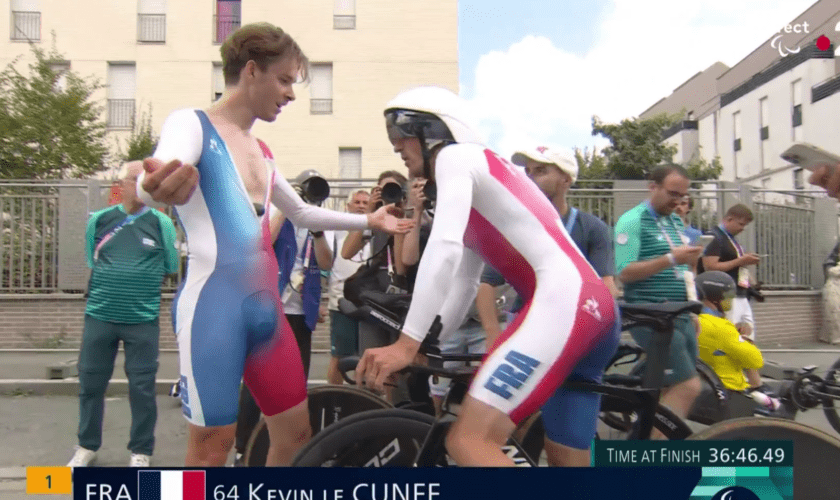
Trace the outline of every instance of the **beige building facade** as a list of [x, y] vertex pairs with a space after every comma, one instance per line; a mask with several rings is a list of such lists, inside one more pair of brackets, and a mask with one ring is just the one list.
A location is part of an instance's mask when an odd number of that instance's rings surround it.
[[[665, 133], [664, 140], [678, 148], [673, 160], [684, 164], [699, 155], [708, 160], [718, 156], [723, 168], [720, 179], [771, 191], [823, 193], [807, 183], [809, 173], [783, 160], [780, 155], [795, 142], [807, 142], [840, 155], [835, 133], [840, 125], [840, 6], [836, 0], [818, 0], [731, 68], [719, 62], [700, 72], [642, 113], [640, 118], [647, 118], [662, 112], [685, 113], [683, 121]], [[821, 47], [816, 42], [821, 36], [829, 42]], [[777, 200], [787, 199], [776, 195]]]
[[296, 87], [297, 101], [286, 107], [273, 124], [258, 122], [253, 132], [270, 146], [284, 176], [293, 177], [303, 170], [314, 168], [330, 179], [370, 178], [385, 170], [404, 168], [386, 138], [382, 116], [385, 103], [400, 91], [416, 85], [433, 84], [458, 92], [457, 0], [430, 0], [419, 2], [381, 0], [0, 0], [0, 26], [10, 26], [8, 36], [0, 36], [0, 64], [4, 67], [16, 57], [24, 55], [23, 64], [30, 59], [28, 40], [49, 50], [55, 32], [57, 50], [67, 59], [58, 67], [68, 67], [81, 76], [94, 76], [107, 86], [95, 96], [105, 105], [111, 143], [124, 141], [135, 113], [152, 111], [152, 127], [157, 134], [168, 113], [183, 107], [206, 108], [222, 93], [220, 46], [226, 35], [240, 25], [263, 21], [279, 25], [296, 39], [313, 64], [310, 82]]

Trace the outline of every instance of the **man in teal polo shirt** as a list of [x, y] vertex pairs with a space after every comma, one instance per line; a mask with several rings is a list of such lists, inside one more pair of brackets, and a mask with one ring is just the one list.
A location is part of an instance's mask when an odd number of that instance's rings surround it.
[[[650, 174], [650, 197], [621, 216], [615, 227], [615, 260], [619, 279], [624, 285], [624, 300], [628, 302], [653, 302], [697, 300], [691, 268], [701, 255], [702, 247], [689, 246], [682, 220], [673, 212], [679, 202], [687, 197], [690, 181], [687, 171], [681, 166], [670, 164], [656, 167]], [[697, 333], [694, 318], [687, 314], [676, 319], [664, 381], [669, 387], [664, 391], [661, 402], [681, 417], [685, 417], [702, 389], [695, 367], [697, 355]], [[647, 349], [653, 332], [647, 326], [631, 329], [631, 334], [640, 346]]]
[[131, 162], [123, 167], [120, 176], [122, 203], [96, 212], [89, 219], [86, 232], [86, 254], [91, 273], [78, 366], [80, 389], [80, 419], [78, 431], [78, 447], [68, 466], [73, 467], [89, 466], [95, 459], [97, 450], [101, 447], [105, 392], [114, 369], [119, 342], [123, 342], [125, 354], [125, 370], [129, 384], [129, 397], [132, 419], [128, 448], [131, 452], [130, 466], [148, 466], [154, 445], [154, 430], [157, 416], [155, 382], [158, 365], [159, 317], [161, 288], [164, 276], [178, 270], [178, 253], [175, 247], [176, 231], [169, 217], [142, 204], [135, 194], [137, 177], [142, 171], [142, 162]]

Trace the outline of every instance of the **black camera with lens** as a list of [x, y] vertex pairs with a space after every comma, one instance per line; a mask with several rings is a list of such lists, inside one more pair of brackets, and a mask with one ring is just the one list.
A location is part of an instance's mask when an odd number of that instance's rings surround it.
[[330, 189], [328, 182], [315, 170], [306, 170], [296, 177], [292, 183], [306, 203], [319, 206], [329, 197]]
[[380, 195], [383, 203], [386, 205], [395, 204], [400, 204], [403, 200], [405, 198], [406, 192], [403, 186], [395, 182], [387, 182], [381, 189]]

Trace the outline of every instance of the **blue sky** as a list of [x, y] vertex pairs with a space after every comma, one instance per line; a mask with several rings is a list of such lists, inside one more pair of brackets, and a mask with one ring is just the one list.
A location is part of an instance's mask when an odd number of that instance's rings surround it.
[[521, 146], [548, 143], [570, 148], [604, 146], [606, 141], [591, 136], [591, 115], [613, 122], [637, 115], [698, 72], [719, 61], [732, 66], [808, 8], [817, 0], [591, 0], [459, 0], [459, 78], [461, 95], [474, 104], [482, 129], [492, 146], [504, 155]]

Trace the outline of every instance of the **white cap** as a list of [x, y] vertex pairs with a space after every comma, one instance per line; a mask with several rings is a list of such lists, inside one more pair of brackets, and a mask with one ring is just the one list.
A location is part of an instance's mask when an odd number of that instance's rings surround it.
[[536, 146], [538, 147], [518, 150], [514, 153], [511, 159], [514, 164], [521, 166], [525, 166], [528, 159], [541, 163], [551, 164], [556, 166], [571, 177], [572, 183], [576, 182], [578, 171], [577, 161], [574, 155], [569, 151], [563, 148], [543, 146]]

